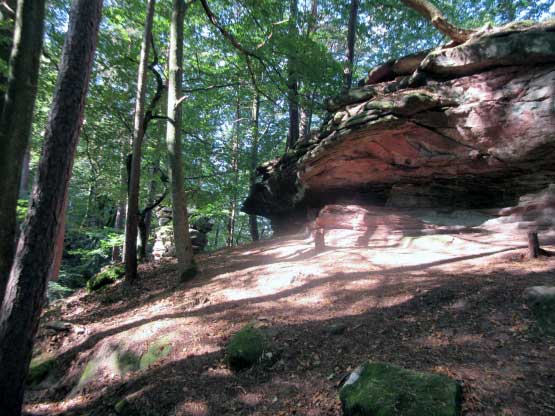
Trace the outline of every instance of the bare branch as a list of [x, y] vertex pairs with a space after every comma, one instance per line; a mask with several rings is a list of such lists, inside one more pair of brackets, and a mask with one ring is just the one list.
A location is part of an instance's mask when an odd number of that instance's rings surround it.
[[431, 22], [433, 26], [437, 28], [442, 33], [447, 36], [455, 42], [459, 44], [467, 41], [474, 31], [457, 27], [448, 21], [443, 15], [440, 10], [427, 0], [399, 0], [404, 4], [417, 12]]

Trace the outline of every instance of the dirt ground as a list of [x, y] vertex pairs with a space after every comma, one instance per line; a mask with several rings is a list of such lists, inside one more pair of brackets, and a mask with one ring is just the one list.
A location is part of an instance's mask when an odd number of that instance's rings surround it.
[[[463, 415], [555, 415], [555, 339], [540, 335], [534, 327], [531, 313], [523, 303], [522, 292], [527, 286], [555, 284], [555, 257], [528, 260], [523, 257], [524, 249], [516, 241], [500, 241], [470, 236], [436, 236], [402, 240], [369, 248], [337, 247], [315, 254], [311, 241], [301, 236], [282, 238], [198, 256], [200, 275], [189, 283], [179, 284], [173, 263], [142, 265], [139, 285], [131, 287], [121, 282], [93, 295], [82, 291], [50, 307], [44, 314], [36, 348], [58, 355], [60, 380], [27, 392], [25, 410], [29, 415], [115, 415], [114, 405], [123, 397], [133, 397], [147, 415], [341, 415], [338, 388], [346, 375], [365, 360], [383, 360], [413, 369], [447, 374], [463, 383]], [[143, 332], [155, 328], [170, 328], [176, 336], [171, 353], [149, 369], [119, 377], [95, 380], [93, 386], [74, 394], [67, 374], [83, 372], [83, 362], [101, 342], [133, 330]], [[229, 336], [249, 322], [264, 328], [272, 341], [272, 362], [235, 374], [226, 367], [224, 352]], [[78, 331], [54, 331], [43, 327], [50, 320], [70, 321]]]

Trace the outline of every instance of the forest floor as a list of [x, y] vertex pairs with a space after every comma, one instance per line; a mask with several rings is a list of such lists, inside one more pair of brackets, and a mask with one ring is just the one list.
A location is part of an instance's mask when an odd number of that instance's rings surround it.
[[[114, 405], [124, 397], [134, 397], [144, 415], [341, 415], [338, 389], [345, 375], [367, 359], [385, 361], [409, 368], [445, 374], [463, 383], [463, 414], [468, 415], [555, 415], [555, 339], [542, 336], [534, 329], [532, 315], [523, 302], [522, 293], [527, 286], [555, 284], [555, 257], [525, 260], [523, 247], [514, 241], [493, 241], [465, 236], [427, 237], [367, 248], [331, 248], [315, 254], [311, 241], [295, 235], [198, 256], [200, 275], [186, 284], [179, 284], [173, 263], [141, 265], [139, 286], [132, 287], [121, 282], [92, 295], [82, 291], [53, 305], [43, 315], [36, 349], [58, 355], [56, 371], [64, 377], [54, 383], [48, 383], [27, 392], [25, 410], [31, 415], [115, 415]], [[104, 343], [123, 337], [143, 336], [137, 342], [148, 342], [148, 334], [172, 332], [172, 352], [146, 370], [130, 372], [122, 376], [97, 377], [92, 383], [76, 391], [70, 374], [82, 374], [85, 360]], [[248, 323], [265, 328], [272, 341], [273, 362], [234, 374], [225, 363], [225, 348], [230, 336]], [[63, 332], [45, 328], [47, 322], [55, 320], [72, 323], [74, 330]]]

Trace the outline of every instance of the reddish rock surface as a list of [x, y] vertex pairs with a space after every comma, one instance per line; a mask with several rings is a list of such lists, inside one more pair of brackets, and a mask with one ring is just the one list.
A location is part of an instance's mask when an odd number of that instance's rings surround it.
[[[555, 181], [555, 23], [531, 25], [527, 24], [511, 25], [481, 33], [462, 45], [452, 48], [443, 47], [426, 54], [415, 55], [386, 64], [392, 72], [380, 78], [366, 79], [361, 83], [382, 82], [364, 86], [327, 101], [329, 113], [318, 133], [309, 140], [300, 143], [281, 158], [258, 167], [258, 179], [243, 207], [243, 211], [271, 218], [275, 231], [297, 230], [307, 223], [307, 212], [332, 204], [351, 204], [411, 208], [468, 209], [498, 208], [516, 205], [523, 194], [540, 191]], [[394, 67], [405, 70], [416, 68], [412, 75], [396, 76]]]

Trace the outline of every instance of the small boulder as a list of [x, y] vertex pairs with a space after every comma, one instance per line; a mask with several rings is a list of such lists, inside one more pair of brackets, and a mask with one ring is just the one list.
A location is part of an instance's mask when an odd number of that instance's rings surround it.
[[56, 366], [56, 361], [54, 357], [48, 354], [42, 354], [32, 359], [28, 372], [26, 379], [26, 383], [31, 386], [39, 385], [50, 375], [52, 371]]
[[228, 363], [233, 370], [240, 370], [249, 367], [257, 363], [263, 358], [263, 354], [269, 350], [269, 343], [263, 332], [259, 329], [255, 328], [251, 325], [247, 325], [238, 332], [232, 336], [226, 350]]
[[102, 270], [90, 279], [87, 282], [86, 286], [89, 291], [95, 291], [103, 287], [113, 283], [120, 278], [124, 276], [125, 272], [124, 266], [120, 264], [103, 267]]
[[345, 416], [447, 416], [456, 416], [460, 414], [461, 387], [457, 382], [443, 375], [412, 371], [388, 363], [378, 362], [367, 362], [356, 369], [348, 378], [340, 392], [343, 412]]
[[555, 335], [555, 286], [535, 286], [526, 288], [524, 292], [524, 297], [529, 307], [532, 311], [536, 320], [538, 326], [540, 330], [547, 334]]

